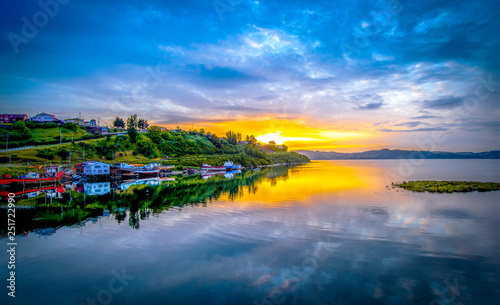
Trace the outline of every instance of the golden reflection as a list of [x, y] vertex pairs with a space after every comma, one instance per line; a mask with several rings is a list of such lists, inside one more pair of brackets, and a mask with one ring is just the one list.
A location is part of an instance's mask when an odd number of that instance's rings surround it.
[[[280, 203], [298, 200], [305, 203], [312, 203], [311, 197], [340, 192], [359, 188], [362, 194], [370, 191], [375, 187], [380, 187], [377, 182], [377, 186], [372, 185], [373, 181], [370, 177], [377, 175], [379, 170], [373, 167], [366, 167], [358, 168], [350, 166], [343, 166], [341, 162], [323, 161], [314, 161], [314, 162], [296, 167], [288, 170], [288, 176], [280, 176], [273, 167], [266, 174], [267, 178], [260, 181], [251, 187], [244, 187], [249, 190], [244, 191], [239, 201], [271, 204], [276, 203]], [[222, 200], [230, 199], [226, 193], [219, 198]]]

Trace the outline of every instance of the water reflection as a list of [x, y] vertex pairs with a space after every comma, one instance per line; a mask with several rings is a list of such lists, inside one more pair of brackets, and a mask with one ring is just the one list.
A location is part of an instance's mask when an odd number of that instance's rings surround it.
[[[116, 304], [349, 304], [489, 304], [499, 297], [499, 192], [458, 194], [420, 194], [386, 188], [385, 173], [395, 167], [397, 162], [318, 162], [290, 168], [272, 168], [235, 174], [230, 180], [219, 174], [210, 178], [188, 177], [155, 185], [130, 185], [122, 190], [112, 185], [110, 193], [98, 196], [73, 191], [62, 194], [63, 198], [48, 204], [41, 198], [28, 199], [37, 209], [26, 210], [25, 228], [32, 231], [57, 227], [56, 234], [42, 231], [21, 238], [24, 251], [17, 258], [25, 263], [19, 272], [25, 289], [32, 293], [23, 295], [21, 301], [26, 304], [80, 304], [110, 282], [110, 269], [124, 269], [136, 278], [125, 292], [112, 296]], [[497, 172], [473, 165], [465, 179], [472, 180], [479, 176], [490, 181], [498, 180]], [[439, 179], [444, 166], [436, 167], [430, 163], [421, 167], [418, 174]], [[459, 170], [463, 163], [449, 162], [443, 176]]]

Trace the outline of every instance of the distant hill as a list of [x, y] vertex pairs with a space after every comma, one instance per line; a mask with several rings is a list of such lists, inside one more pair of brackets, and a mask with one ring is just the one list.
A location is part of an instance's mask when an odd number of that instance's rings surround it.
[[300, 150], [295, 152], [305, 155], [312, 160], [346, 160], [381, 159], [398, 159], [402, 158], [407, 159], [413, 158], [438, 159], [500, 159], [500, 151], [498, 150], [493, 151], [476, 153], [468, 152], [439, 152], [408, 150], [398, 150], [383, 149], [379, 150], [374, 150], [356, 153], [340, 153], [336, 152]]

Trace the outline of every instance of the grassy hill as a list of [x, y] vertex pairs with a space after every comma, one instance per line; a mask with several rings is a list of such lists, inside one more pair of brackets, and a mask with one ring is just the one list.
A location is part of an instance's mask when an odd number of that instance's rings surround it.
[[95, 138], [95, 136], [87, 131], [84, 127], [73, 123], [66, 123], [61, 126], [51, 123], [39, 124], [32, 122], [27, 122], [21, 121], [11, 125], [10, 129], [0, 129], [0, 138], [3, 143], [7, 144], [7, 134], [8, 136], [8, 148], [12, 148], [36, 145], [43, 145], [60, 143], [60, 141], [65, 142], [81, 140]]
[[[288, 163], [309, 162], [308, 157], [292, 152], [279, 152], [271, 154], [266, 153], [254, 145], [248, 144], [244, 145], [232, 140], [208, 133], [206, 134], [195, 131], [163, 131], [153, 128], [147, 133], [141, 133], [133, 132], [129, 135], [117, 136], [108, 136], [104, 138], [71, 143], [49, 147], [0, 153], [0, 163], [8, 163], [10, 153], [12, 163], [21, 164], [41, 164], [55, 163], [59, 164], [68, 163], [71, 155], [71, 163], [92, 160], [98, 160], [108, 162], [145, 163], [160, 161], [167, 164], [198, 167], [203, 163], [215, 165], [222, 165], [225, 161], [230, 160], [245, 166], [257, 166], [281, 163]], [[168, 155], [170, 160], [163, 160]]]

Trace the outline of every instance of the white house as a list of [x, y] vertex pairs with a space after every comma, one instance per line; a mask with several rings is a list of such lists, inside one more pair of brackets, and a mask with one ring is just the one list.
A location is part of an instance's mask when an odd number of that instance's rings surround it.
[[47, 114], [49, 113], [42, 112], [28, 119], [31, 121], [33, 121], [39, 123], [46, 123], [50, 122], [57, 123], [61, 121], [54, 116], [56, 115]]
[[110, 174], [110, 165], [102, 162], [92, 161], [88, 161], [90, 162], [86, 162], [83, 166], [83, 174], [87, 176], [108, 175]]
[[108, 182], [90, 183], [85, 183], [84, 186], [84, 190], [86, 194], [91, 195], [103, 195], [109, 193], [111, 189], [111, 185], [109, 181]]

